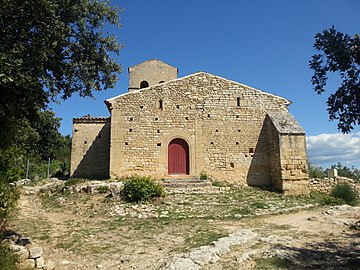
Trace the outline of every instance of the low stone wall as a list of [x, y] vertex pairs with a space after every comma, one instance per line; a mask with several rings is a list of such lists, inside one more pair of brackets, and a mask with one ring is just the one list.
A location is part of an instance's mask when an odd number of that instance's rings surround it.
[[31, 268], [47, 270], [51, 270], [55, 268], [55, 262], [48, 260], [44, 259], [44, 252], [43, 248], [39, 246], [32, 242], [29, 238], [21, 236], [21, 235], [13, 231], [4, 232], [4, 239], [1, 243], [1, 245], [6, 246], [16, 257], [18, 264], [18, 269], [29, 269]]
[[330, 193], [334, 185], [338, 184], [339, 183], [348, 183], [360, 192], [360, 183], [355, 181], [352, 179], [344, 177], [336, 177], [334, 178], [323, 178], [325, 179], [314, 178], [309, 180], [308, 187], [310, 191], [317, 191], [326, 193]]

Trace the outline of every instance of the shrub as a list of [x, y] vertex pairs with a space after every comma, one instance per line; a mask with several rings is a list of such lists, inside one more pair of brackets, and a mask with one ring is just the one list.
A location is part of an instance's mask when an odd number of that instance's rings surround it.
[[1, 221], [5, 219], [8, 215], [10, 211], [14, 209], [19, 198], [19, 194], [18, 190], [14, 187], [13, 187], [6, 183], [4, 183], [0, 181], [0, 219]]
[[358, 204], [358, 193], [356, 189], [349, 184], [347, 183], [337, 183], [333, 188], [331, 192], [331, 195], [337, 198], [340, 198], [344, 200], [346, 204], [354, 206], [354, 205]]
[[200, 174], [200, 180], [207, 180], [208, 178], [208, 176], [206, 172], [202, 171]]
[[77, 178], [72, 178], [70, 179], [66, 181], [65, 181], [64, 185], [67, 186], [71, 186], [86, 182], [86, 180], [85, 179]]
[[122, 195], [125, 200], [129, 202], [141, 202], [148, 201], [156, 197], [160, 197], [165, 195], [163, 186], [155, 181], [152, 177], [146, 177], [135, 176], [125, 179], [124, 187], [122, 191]]
[[311, 192], [310, 195], [310, 197], [323, 206], [326, 205], [341, 205], [345, 203], [343, 199], [339, 198], [337, 198], [328, 194], [320, 192]]
[[104, 194], [109, 192], [110, 190], [109, 186], [100, 186], [95, 189], [101, 194]]

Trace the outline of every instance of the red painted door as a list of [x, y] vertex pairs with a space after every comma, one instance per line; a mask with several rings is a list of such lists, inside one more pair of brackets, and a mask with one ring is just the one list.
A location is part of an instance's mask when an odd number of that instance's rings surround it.
[[186, 141], [182, 139], [176, 138], [178, 139], [174, 139], [169, 143], [168, 150], [168, 174], [171, 175], [179, 175], [184, 174], [188, 175], [189, 173], [189, 147]]

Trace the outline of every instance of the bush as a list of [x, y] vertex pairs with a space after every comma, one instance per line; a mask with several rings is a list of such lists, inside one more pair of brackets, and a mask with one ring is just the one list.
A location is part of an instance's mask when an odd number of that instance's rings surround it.
[[18, 190], [14, 187], [13, 187], [6, 183], [0, 182], [0, 220], [2, 220], [6, 218], [10, 212], [10, 211], [14, 209], [19, 198], [19, 194]]
[[129, 202], [141, 202], [148, 201], [156, 197], [160, 197], [165, 195], [164, 189], [162, 185], [158, 183], [151, 177], [146, 177], [134, 176], [129, 178], [125, 179], [124, 187], [122, 191], [122, 195], [125, 200]]
[[341, 205], [345, 203], [345, 201], [341, 198], [337, 198], [328, 194], [320, 192], [311, 192], [310, 195], [310, 197], [320, 204], [321, 206], [330, 205]]
[[200, 180], [208, 180], [208, 176], [206, 172], [202, 171], [200, 174]]
[[349, 184], [347, 183], [337, 183], [333, 188], [331, 192], [331, 195], [337, 198], [340, 198], [344, 200], [346, 204], [354, 206], [354, 205], [358, 204], [358, 193], [356, 189]]
[[86, 182], [86, 180], [85, 179], [77, 178], [72, 178], [70, 179], [66, 181], [65, 181], [64, 185], [67, 186], [72, 186]]
[[101, 194], [104, 194], [109, 192], [110, 190], [109, 186], [100, 186], [95, 189]]

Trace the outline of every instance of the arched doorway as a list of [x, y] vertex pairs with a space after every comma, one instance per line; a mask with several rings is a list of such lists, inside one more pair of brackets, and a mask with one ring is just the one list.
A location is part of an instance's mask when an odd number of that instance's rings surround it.
[[176, 138], [171, 141], [168, 146], [168, 174], [171, 175], [189, 175], [189, 148], [188, 144], [185, 140], [178, 138]]

